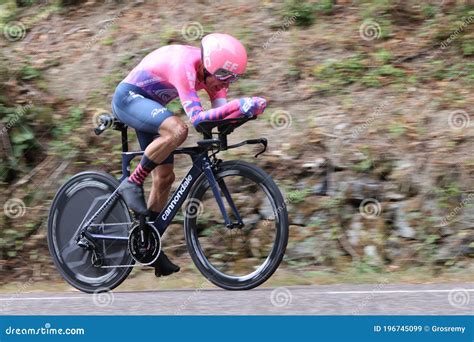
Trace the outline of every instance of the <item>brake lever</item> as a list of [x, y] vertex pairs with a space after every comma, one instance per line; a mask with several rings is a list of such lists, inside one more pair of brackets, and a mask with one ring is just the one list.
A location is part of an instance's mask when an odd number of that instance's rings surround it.
[[268, 142], [266, 138], [261, 138], [257, 139], [253, 139], [248, 142], [252, 144], [254, 143], [257, 144], [257, 143], [261, 143], [263, 145], [263, 149], [254, 156], [256, 158], [261, 154], [262, 154], [266, 151]]
[[263, 149], [254, 156], [256, 158], [261, 154], [265, 152], [266, 151], [268, 142], [266, 138], [259, 138], [257, 139], [252, 139], [246, 140], [236, 144], [230, 145], [226, 148], [228, 149], [235, 148], [248, 144], [261, 144], [263, 145]]

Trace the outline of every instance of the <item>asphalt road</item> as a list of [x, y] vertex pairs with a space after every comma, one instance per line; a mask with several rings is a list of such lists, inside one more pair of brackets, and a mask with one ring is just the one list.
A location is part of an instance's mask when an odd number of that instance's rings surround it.
[[456, 284], [399, 285], [390, 284], [356, 285], [295, 286], [272, 288], [260, 288], [249, 291], [239, 292], [216, 289], [200, 289], [129, 292], [117, 291], [92, 295], [76, 292], [50, 293], [17, 293], [0, 295], [0, 315], [175, 315], [253, 315], [257, 314], [282, 315], [474, 315], [474, 283], [458, 283]]

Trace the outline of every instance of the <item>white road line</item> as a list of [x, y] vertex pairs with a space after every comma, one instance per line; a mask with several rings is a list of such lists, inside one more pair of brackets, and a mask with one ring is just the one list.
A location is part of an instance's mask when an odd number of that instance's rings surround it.
[[[380, 294], [391, 294], [414, 293], [446, 293], [454, 291], [459, 291], [474, 292], [474, 289], [466, 289], [458, 287], [460, 288], [446, 289], [408, 290], [391, 290], [369, 291], [317, 291], [310, 293], [316, 295], [330, 295], [353, 294], [371, 294], [375, 295]], [[91, 299], [93, 295], [89, 296], [77, 297], [76, 296], [68, 297], [18, 297], [18, 295], [12, 295], [12, 297], [6, 298], [0, 298], [0, 301], [17, 301], [40, 300], [78, 300]], [[138, 293], [134, 292], [133, 294], [137, 295]], [[122, 295], [127, 293], [119, 293]], [[115, 295], [119, 295], [116, 292]]]
[[403, 293], [440, 293], [458, 291], [474, 292], [474, 289], [454, 288], [453, 289], [449, 289], [427, 290], [392, 290], [370, 291], [337, 291], [319, 292], [317, 293], [324, 294], [380, 294]]
[[23, 297], [13, 297], [16, 295], [12, 295], [12, 297], [6, 298], [0, 298], [0, 301], [12, 301], [31, 300], [62, 300], [81, 299], [87, 299], [92, 298], [92, 296], [90, 297], [35, 297], [31, 298], [27, 297], [21, 298]]

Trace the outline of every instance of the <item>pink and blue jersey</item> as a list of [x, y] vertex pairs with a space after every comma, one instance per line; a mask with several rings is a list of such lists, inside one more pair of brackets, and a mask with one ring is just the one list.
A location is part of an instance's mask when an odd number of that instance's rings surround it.
[[[122, 82], [134, 85], [147, 94], [149, 98], [154, 100], [164, 106], [175, 98], [179, 98], [184, 109], [191, 122], [195, 125], [204, 120], [217, 120], [227, 118], [234, 118], [242, 116], [241, 108], [245, 101], [237, 99], [226, 103], [227, 89], [214, 90], [210, 89], [203, 83], [198, 81], [197, 72], [201, 62], [201, 50], [195, 47], [180, 45], [168, 45], [160, 48], [147, 55], [129, 74]], [[206, 111], [202, 107], [200, 99], [196, 91], [200, 90], [205, 90], [209, 96], [214, 108]]]

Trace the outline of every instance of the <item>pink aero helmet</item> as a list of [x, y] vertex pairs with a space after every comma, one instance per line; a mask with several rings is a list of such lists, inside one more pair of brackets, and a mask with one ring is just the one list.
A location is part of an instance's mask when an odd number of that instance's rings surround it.
[[201, 41], [202, 55], [202, 59], [205, 69], [211, 74], [215, 74], [220, 71], [226, 71], [237, 75], [241, 75], [245, 72], [247, 61], [247, 55], [246, 50], [240, 41], [228, 34], [216, 33], [212, 33], [205, 36]]

